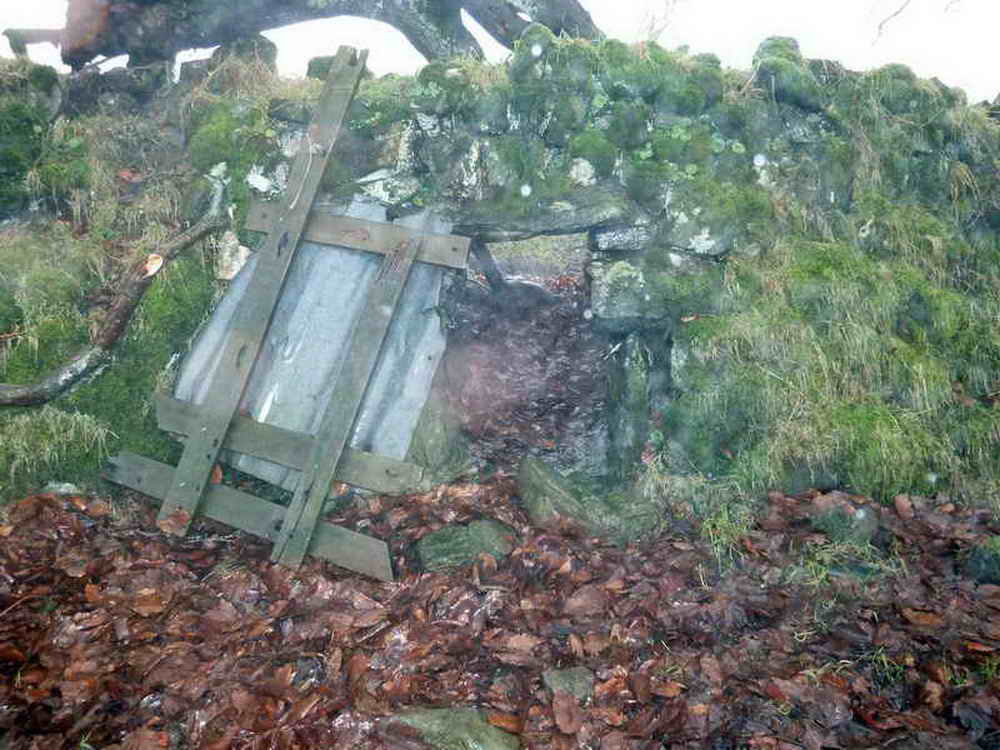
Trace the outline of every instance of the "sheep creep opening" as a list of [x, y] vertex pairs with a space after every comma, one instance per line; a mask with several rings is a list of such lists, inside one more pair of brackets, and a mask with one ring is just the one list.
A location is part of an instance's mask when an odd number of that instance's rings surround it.
[[[163, 531], [183, 535], [197, 513], [274, 542], [272, 560], [296, 568], [308, 553], [383, 581], [394, 578], [387, 543], [319, 520], [323, 507], [335, 481], [381, 492], [400, 492], [420, 485], [422, 468], [403, 460], [444, 345], [434, 312], [443, 272], [466, 267], [470, 240], [446, 234], [444, 223], [430, 216], [408, 217], [407, 226], [386, 223], [379, 207], [356, 201], [336, 217], [313, 205], [328, 159], [363, 73], [368, 52], [341, 46], [334, 60], [314, 120], [295, 159], [283, 202], [253, 205], [247, 228], [268, 232], [266, 243], [235, 280], [186, 360], [173, 397], [156, 396], [157, 417], [160, 428], [186, 437], [184, 451], [177, 468], [131, 453], [111, 458], [107, 478], [161, 500], [158, 522]], [[218, 460], [295, 491], [288, 507], [210, 481]]]

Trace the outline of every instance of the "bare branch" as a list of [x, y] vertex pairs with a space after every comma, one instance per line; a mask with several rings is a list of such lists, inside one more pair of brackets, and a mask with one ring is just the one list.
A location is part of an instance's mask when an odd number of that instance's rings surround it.
[[[0, 384], [0, 406], [27, 406], [43, 404], [58, 396], [86, 377], [96, 372], [109, 361], [112, 349], [125, 330], [154, 275], [147, 273], [144, 258], [127, 273], [105, 320], [92, 338], [92, 342], [54, 372], [34, 383], [23, 385]], [[198, 223], [166, 243], [158, 250], [165, 264], [179, 255], [183, 250], [209, 234], [226, 226], [228, 221], [216, 207], [201, 218]]]
[[888, 23], [898, 16], [911, 4], [912, 0], [904, 0], [903, 4], [894, 12], [880, 22], [877, 29], [876, 42], [881, 38], [884, 28]]

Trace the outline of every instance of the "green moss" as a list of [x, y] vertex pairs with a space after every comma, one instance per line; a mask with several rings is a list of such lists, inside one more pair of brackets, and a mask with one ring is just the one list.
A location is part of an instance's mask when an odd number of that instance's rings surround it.
[[720, 139], [708, 124], [702, 123], [679, 122], [668, 128], [659, 128], [650, 133], [650, 140], [655, 158], [661, 161], [671, 162], [678, 165], [695, 164], [699, 166], [707, 166], [710, 159], [725, 147], [725, 142]]
[[225, 162], [229, 179], [229, 198], [236, 206], [236, 225], [244, 225], [251, 196], [246, 179], [252, 168], [257, 167], [266, 172], [276, 166], [283, 158], [279, 141], [280, 127], [269, 117], [268, 99], [245, 101], [220, 99], [195, 112], [195, 124], [188, 145], [188, 153], [193, 166], [200, 172], [206, 173], [217, 164]]
[[157, 427], [151, 404], [152, 395], [160, 386], [159, 380], [172, 356], [184, 352], [191, 337], [208, 312], [216, 292], [211, 266], [196, 253], [174, 261], [156, 280], [147, 292], [130, 327], [128, 336], [117, 348], [113, 364], [104, 372], [60, 402], [64, 406], [92, 416], [112, 427], [115, 437], [108, 443], [112, 452], [127, 450], [168, 462], [175, 462], [179, 445]]
[[719, 309], [719, 298], [722, 291], [722, 270], [718, 266], [682, 270], [673, 266], [671, 255], [677, 258], [681, 257], [666, 249], [652, 248], [645, 254], [643, 270], [655, 308], [661, 308], [669, 312], [675, 319], [683, 316], [716, 314]]
[[616, 101], [612, 107], [606, 134], [607, 138], [618, 147], [625, 150], [637, 149], [648, 140], [648, 124], [651, 113], [649, 107], [642, 102], [628, 101]]
[[509, 66], [509, 100], [513, 117], [520, 127], [540, 132], [550, 145], [563, 147], [572, 135], [583, 128], [593, 110], [594, 92], [593, 74], [599, 65], [597, 54], [589, 44], [580, 40], [557, 40], [548, 29], [540, 26], [529, 26], [515, 46], [514, 56]]
[[[149, 400], [172, 353], [181, 351], [211, 305], [215, 290], [210, 267], [197, 255], [178, 259], [157, 277], [140, 305], [125, 338], [116, 349], [114, 359], [102, 373], [55, 400], [51, 406], [58, 418], [39, 408], [8, 410], [0, 421], [0, 446], [18, 445], [18, 454], [49, 457], [31, 464], [24, 458], [17, 459], [19, 468], [9, 484], [0, 476], [4, 501], [54, 479], [94, 487], [104, 453], [127, 449], [164, 460], [176, 459], [176, 445], [156, 427]], [[71, 235], [65, 227], [56, 223], [46, 232], [26, 233], [0, 242], [0, 300], [14, 300], [23, 334], [0, 362], [0, 382], [31, 384], [58, 368], [89, 343], [87, 320], [78, 312], [96, 279], [90, 271], [99, 248]], [[62, 424], [64, 418], [70, 424], [104, 432], [100, 441], [73, 443], [47, 442], [51, 424]]]
[[831, 460], [833, 470], [849, 487], [870, 493], [879, 498], [888, 499], [896, 494], [930, 488], [927, 481], [928, 473], [932, 471], [936, 459], [946, 448], [938, 431], [911, 412], [876, 401], [833, 403], [825, 411], [829, 420], [827, 428], [836, 447]]
[[38, 193], [54, 200], [59, 204], [63, 204], [71, 198], [73, 191], [85, 189], [89, 186], [92, 173], [90, 158], [90, 150], [84, 125], [75, 123], [64, 123], [61, 127], [55, 128], [48, 139], [44, 142], [41, 154], [33, 170], [33, 176]]
[[708, 54], [692, 58], [664, 53], [659, 57], [660, 65], [658, 83], [654, 97], [654, 107], [660, 115], [675, 115], [695, 117], [714, 106], [721, 100], [724, 89], [722, 71], [717, 58]]
[[418, 88], [414, 90], [415, 101], [422, 111], [440, 115], [451, 114], [462, 116], [468, 112], [474, 100], [475, 89], [470, 84], [470, 76], [465, 68], [450, 61], [434, 61], [422, 68], [417, 77]]
[[[951, 384], [957, 380], [968, 394], [987, 393], [1000, 361], [1000, 338], [987, 321], [1000, 319], [996, 296], [968, 295], [952, 285], [931, 258], [881, 244], [868, 251], [848, 242], [819, 242], [789, 236], [761, 258], [731, 260], [716, 296], [718, 315], [680, 325], [675, 332], [675, 350], [686, 354], [675, 362], [674, 379], [680, 394], [668, 413], [670, 437], [700, 472], [733, 475], [747, 488], [841, 485], [885, 499], [898, 492], [934, 492], [953, 479], [957, 488], [996, 481], [994, 454], [1000, 447], [1000, 413], [973, 398], [955, 399]], [[650, 288], [666, 296], [679, 294], [663, 285], [664, 279], [648, 271]], [[694, 292], [695, 301], [710, 294]]]
[[306, 77], [314, 78], [325, 82], [336, 56], [330, 55], [328, 56], [321, 56], [312, 58], [308, 61]]
[[28, 195], [25, 183], [25, 176], [41, 152], [44, 135], [47, 130], [47, 114], [42, 107], [15, 93], [0, 94], [0, 216], [21, 208], [26, 202]]
[[16, 329], [23, 320], [23, 314], [11, 290], [5, 288], [0, 285], [0, 334], [12, 332]]
[[412, 113], [412, 96], [416, 82], [413, 77], [390, 74], [362, 81], [348, 117], [349, 128], [367, 137], [374, 137], [387, 133], [393, 125], [405, 121]]
[[716, 248], [715, 252], [727, 251], [738, 238], [743, 241], [751, 240], [770, 241], [774, 235], [773, 209], [768, 194], [755, 185], [744, 183], [718, 180], [710, 175], [687, 171], [683, 180], [676, 181], [671, 209], [675, 216], [682, 213], [688, 217], [696, 217], [696, 221], [688, 225], [707, 229], [712, 237], [728, 246]]
[[757, 63], [757, 82], [762, 88], [773, 96], [776, 101], [788, 103], [808, 111], [818, 111], [822, 109], [822, 97], [819, 85], [812, 73], [803, 63], [798, 63], [782, 57], [763, 57]]
[[538, 211], [540, 206], [558, 200], [568, 200], [571, 195], [571, 184], [568, 177], [569, 154], [557, 154], [549, 158], [544, 141], [539, 138], [522, 135], [508, 135], [490, 140], [500, 165], [498, 171], [504, 175], [502, 182], [497, 188], [490, 208], [502, 216], [522, 217]]
[[585, 159], [593, 166], [596, 174], [602, 177], [610, 176], [617, 160], [618, 149], [605, 136], [603, 132], [596, 128], [587, 128], [572, 139], [570, 143], [570, 152], [572, 156]]
[[49, 94], [58, 83], [58, 74], [53, 67], [45, 65], [32, 65], [28, 72], [28, 82], [31, 87], [45, 94]]
[[680, 173], [676, 165], [645, 159], [633, 154], [625, 166], [625, 184], [629, 197], [642, 207], [654, 212], [658, 212], [663, 209], [666, 193], [672, 181], [676, 179]]
[[788, 37], [780, 37], [776, 36], [767, 38], [760, 43], [754, 57], [755, 62], [764, 57], [774, 57], [788, 60], [797, 63], [803, 60], [798, 43], [794, 38]]
[[0, 382], [15, 384], [27, 384], [32, 383], [64, 364], [88, 343], [87, 328], [81, 316], [72, 310], [53, 308], [29, 321], [29, 336], [22, 337], [14, 348], [8, 353], [0, 367]]

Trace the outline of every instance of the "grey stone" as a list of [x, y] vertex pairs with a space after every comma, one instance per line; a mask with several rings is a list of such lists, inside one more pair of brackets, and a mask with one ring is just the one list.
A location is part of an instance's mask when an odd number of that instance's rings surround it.
[[636, 209], [620, 185], [601, 183], [577, 189], [563, 200], [541, 202], [531, 211], [522, 215], [507, 215], [498, 211], [496, 205], [488, 201], [477, 202], [463, 211], [455, 229], [458, 234], [481, 237], [486, 242], [518, 240], [542, 234], [573, 234], [612, 224], [628, 224], [633, 217]]
[[621, 225], [610, 227], [603, 227], [592, 230], [590, 236], [592, 250], [599, 252], [638, 252], [644, 250], [654, 237], [655, 229], [648, 225]]
[[550, 669], [543, 672], [543, 681], [548, 688], [554, 692], [561, 691], [572, 695], [581, 701], [587, 700], [592, 695], [594, 680], [594, 673], [586, 667], [579, 666], [565, 669]]
[[625, 334], [640, 327], [646, 322], [659, 321], [666, 315], [665, 311], [651, 304], [651, 298], [643, 271], [637, 264], [628, 259], [612, 261], [595, 259], [588, 268], [591, 279], [591, 308], [596, 325], [607, 332]]

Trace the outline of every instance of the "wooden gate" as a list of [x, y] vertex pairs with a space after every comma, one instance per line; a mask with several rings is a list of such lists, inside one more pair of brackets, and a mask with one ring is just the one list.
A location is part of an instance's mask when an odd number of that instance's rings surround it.
[[[158, 523], [165, 532], [184, 535], [197, 512], [273, 542], [272, 560], [297, 568], [308, 552], [341, 566], [385, 581], [393, 578], [387, 543], [318, 520], [334, 481], [390, 493], [417, 483], [422, 469], [402, 461], [351, 449], [348, 445], [357, 414], [414, 261], [465, 269], [469, 248], [468, 238], [420, 233], [406, 227], [310, 212], [336, 139], [363, 73], [368, 51], [339, 48], [317, 107], [317, 114], [294, 161], [284, 202], [254, 205], [247, 228], [269, 231], [245, 294], [239, 304], [204, 403], [197, 406], [162, 395], [155, 400], [159, 427], [186, 436], [184, 451], [177, 468], [130, 453], [112, 458], [107, 478], [161, 500]], [[384, 255], [360, 314], [354, 322], [347, 353], [316, 435], [270, 426], [239, 414], [238, 409], [299, 243], [302, 239]], [[301, 470], [301, 477], [288, 507], [209, 481], [222, 449], [248, 454]]]

